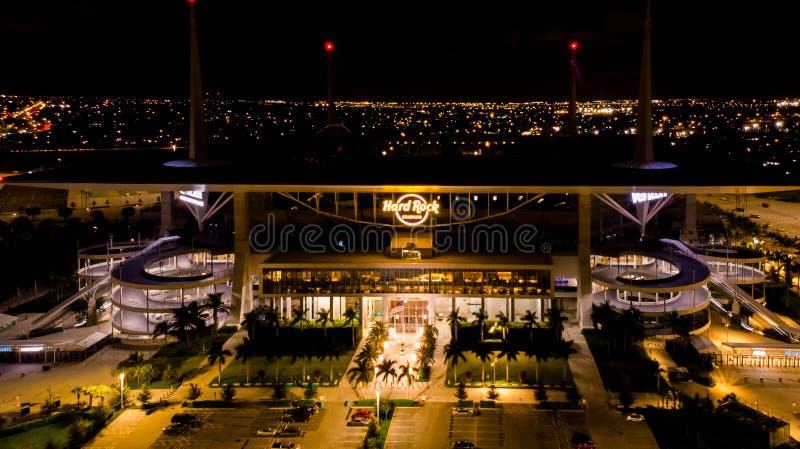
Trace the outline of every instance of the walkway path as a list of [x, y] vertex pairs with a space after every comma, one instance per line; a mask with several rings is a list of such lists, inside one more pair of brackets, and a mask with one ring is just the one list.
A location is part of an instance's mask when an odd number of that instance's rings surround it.
[[629, 449], [639, 448], [646, 449], [659, 447], [648, 426], [632, 426], [626, 422], [621, 414], [610, 406], [611, 395], [605, 388], [586, 341], [578, 328], [573, 327], [565, 330], [564, 336], [565, 340], [572, 340], [576, 353], [569, 357], [569, 365], [576, 385], [580, 394], [585, 401], [586, 413], [586, 422], [591, 436], [600, 448]]

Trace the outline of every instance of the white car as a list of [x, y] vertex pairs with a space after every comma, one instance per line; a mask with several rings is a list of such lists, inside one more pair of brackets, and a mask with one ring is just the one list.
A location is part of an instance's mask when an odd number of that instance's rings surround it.
[[274, 436], [282, 430], [281, 428], [275, 428], [267, 427], [269, 428], [258, 429], [256, 433], [260, 436]]
[[628, 415], [627, 415], [625, 419], [629, 422], [641, 422], [645, 420], [644, 416], [640, 414], [636, 413], [632, 413]]
[[473, 408], [460, 407], [456, 407], [451, 410], [451, 415], [454, 416], [473, 416], [476, 414], [476, 410]]

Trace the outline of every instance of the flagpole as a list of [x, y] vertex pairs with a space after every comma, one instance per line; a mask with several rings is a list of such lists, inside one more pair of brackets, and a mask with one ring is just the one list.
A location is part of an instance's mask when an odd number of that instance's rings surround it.
[[405, 300], [402, 300], [401, 318], [402, 324], [402, 329], [403, 337], [402, 341], [404, 345], [406, 340], [405, 331]]

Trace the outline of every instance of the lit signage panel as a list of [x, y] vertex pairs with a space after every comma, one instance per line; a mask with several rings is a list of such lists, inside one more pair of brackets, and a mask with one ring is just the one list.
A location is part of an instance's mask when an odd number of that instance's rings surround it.
[[430, 203], [421, 196], [417, 194], [407, 194], [400, 197], [397, 201], [387, 200], [383, 201], [382, 206], [383, 212], [394, 212], [397, 219], [406, 226], [418, 226], [424, 224], [431, 214], [438, 214], [440, 209], [439, 203], [435, 200]]
[[179, 191], [179, 195], [178, 199], [182, 201], [202, 207], [204, 207], [205, 203], [203, 199], [203, 191]]
[[646, 202], [664, 198], [668, 195], [666, 192], [631, 192], [631, 200], [634, 204]]

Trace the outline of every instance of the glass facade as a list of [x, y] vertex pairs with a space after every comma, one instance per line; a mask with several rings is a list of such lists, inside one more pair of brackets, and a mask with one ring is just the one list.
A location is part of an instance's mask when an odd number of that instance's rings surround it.
[[475, 269], [407, 268], [351, 269], [328, 268], [312, 269], [288, 269], [264, 268], [260, 282], [262, 288], [261, 293], [265, 295], [282, 295], [287, 293], [340, 294], [381, 293], [419, 293], [465, 295], [551, 296], [553, 288], [550, 269], [494, 270]]

